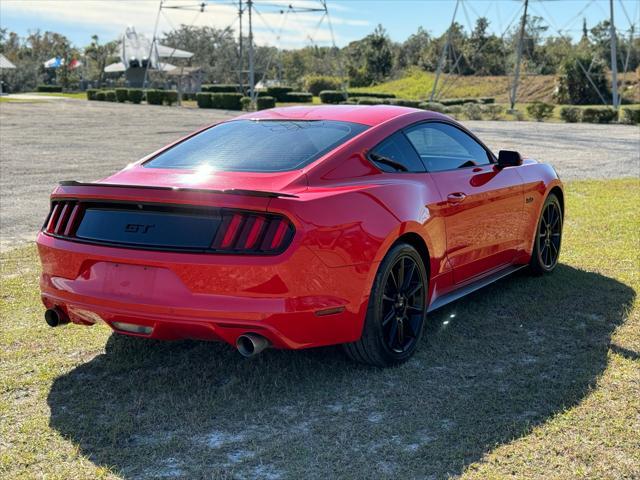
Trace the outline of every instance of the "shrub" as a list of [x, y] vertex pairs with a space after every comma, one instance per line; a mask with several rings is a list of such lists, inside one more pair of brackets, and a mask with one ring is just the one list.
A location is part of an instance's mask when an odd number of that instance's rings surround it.
[[359, 103], [355, 99], [351, 98], [350, 98], [346, 100], [339, 103], [342, 105], [358, 105]]
[[242, 109], [242, 110], [247, 111], [249, 111], [251, 106], [251, 98], [247, 96], [243, 96], [240, 101]]
[[581, 109], [576, 107], [565, 107], [560, 108], [560, 116], [565, 122], [570, 123], [575, 123], [581, 121]]
[[472, 98], [469, 97], [465, 98], [457, 98], [441, 99], [437, 101], [445, 106], [462, 105], [469, 103], [493, 103], [489, 97], [483, 97], [485, 100], [485, 102], [481, 102], [481, 100], [477, 98]]
[[389, 104], [390, 105], [402, 106], [406, 107], [419, 108], [419, 106], [422, 102], [418, 100], [402, 99], [397, 99], [393, 98], [395, 99], [385, 99], [385, 103]]
[[98, 91], [98, 89], [88, 89], [86, 90], [87, 100], [95, 101], [96, 99], [96, 95]]
[[37, 92], [55, 93], [59, 93], [62, 92], [62, 87], [57, 85], [38, 85], [37, 88]]
[[541, 121], [552, 116], [554, 108], [554, 105], [544, 102], [536, 101], [526, 106], [527, 113], [537, 121]]
[[201, 87], [202, 92], [217, 93], [237, 93], [239, 86], [232, 84], [206, 84]]
[[105, 92], [105, 100], [109, 102], [116, 102], [117, 98], [116, 96], [116, 92], [113, 90], [108, 90], [106, 91]]
[[452, 106], [446, 106], [445, 105], [443, 114], [444, 113], [448, 115], [452, 116], [456, 118], [460, 116], [462, 113], [462, 107], [459, 105], [454, 105]]
[[488, 115], [489, 119], [494, 120], [499, 120], [504, 110], [504, 106], [493, 104], [484, 104], [482, 108], [484, 112]]
[[211, 98], [212, 94], [210, 93], [197, 93], [196, 96], [196, 101], [199, 108], [212, 108], [212, 100]]
[[364, 97], [383, 99], [386, 98], [396, 98], [395, 94], [390, 93], [374, 92], [347, 91], [349, 97], [365, 98]]
[[419, 104], [419, 108], [426, 110], [427, 110], [440, 113], [445, 113], [445, 111], [446, 107], [442, 104], [437, 102], [422, 102]]
[[232, 93], [229, 92], [225, 93], [211, 93], [211, 108], [221, 109], [226, 110], [242, 110], [241, 99], [243, 95], [239, 93]]
[[588, 107], [583, 109], [582, 114], [582, 122], [595, 123], [610, 123], [617, 120], [618, 113], [617, 110], [611, 107]]
[[479, 103], [487, 105], [490, 104], [494, 104], [495, 102], [495, 98], [491, 97], [480, 97], [477, 99]]
[[463, 111], [466, 116], [471, 120], [482, 120], [482, 114], [483, 112], [481, 106], [475, 103], [466, 103], [463, 107]]
[[145, 91], [146, 99], [148, 104], [153, 105], [162, 105], [164, 98], [164, 90], [150, 89]]
[[275, 107], [275, 98], [267, 96], [263, 97], [258, 97], [257, 100], [257, 110], [261, 110]]
[[164, 92], [164, 100], [166, 104], [170, 106], [178, 101], [178, 92], [174, 90], [168, 90]]
[[97, 101], [104, 101], [106, 100], [106, 96], [105, 91], [98, 91], [95, 96]]
[[144, 97], [144, 91], [141, 89], [131, 88], [127, 90], [127, 97], [129, 101], [135, 104], [140, 104], [142, 101]]
[[[558, 69], [558, 74], [556, 88], [554, 95], [556, 101], [563, 104], [582, 105], [596, 104], [600, 102], [599, 90], [606, 99], [611, 99], [611, 91], [606, 72], [607, 68], [605, 62], [599, 58], [592, 58], [591, 53], [578, 51], [564, 58]], [[584, 73], [583, 68], [588, 69], [591, 81], [588, 81]]]
[[324, 90], [320, 92], [319, 96], [322, 103], [333, 104], [338, 104], [343, 101], [347, 100], [346, 93], [342, 91], [332, 90]]
[[621, 122], [625, 124], [636, 125], [640, 124], [640, 108], [625, 107], [627, 108], [622, 108], [622, 115]]
[[115, 91], [116, 99], [117, 101], [122, 103], [127, 101], [128, 99], [128, 90], [125, 88], [116, 88]]
[[385, 99], [370, 97], [350, 97], [349, 100], [359, 105], [376, 105], [383, 104]]
[[338, 90], [341, 86], [341, 81], [338, 77], [318, 75], [312, 75], [304, 77], [303, 84], [305, 90], [311, 93], [315, 96], [319, 96], [321, 91], [330, 90]]
[[310, 103], [313, 101], [313, 97], [311, 93], [305, 92], [290, 92], [285, 95], [285, 100], [282, 101], [290, 102], [305, 103]]
[[281, 102], [287, 101], [286, 96], [288, 93], [293, 91], [293, 88], [288, 86], [273, 86], [266, 89], [267, 96], [273, 97], [276, 101]]

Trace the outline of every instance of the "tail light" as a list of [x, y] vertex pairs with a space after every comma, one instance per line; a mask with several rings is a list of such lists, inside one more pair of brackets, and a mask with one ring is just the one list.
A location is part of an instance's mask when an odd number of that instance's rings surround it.
[[49, 234], [68, 237], [73, 236], [79, 220], [80, 207], [78, 202], [73, 200], [69, 201], [59, 201], [53, 202], [49, 216], [44, 227], [44, 231]]
[[290, 243], [294, 232], [293, 225], [285, 218], [280, 216], [250, 212], [243, 212], [225, 211], [222, 215], [221, 225], [212, 243], [211, 248], [217, 251], [244, 253], [277, 253], [283, 251]]
[[[134, 248], [173, 251], [184, 251], [208, 253], [249, 254], [279, 254], [289, 246], [294, 234], [294, 227], [286, 217], [274, 214], [226, 209], [215, 210], [184, 206], [171, 206], [154, 204], [104, 203], [89, 200], [81, 203], [76, 200], [54, 200], [43, 229], [44, 233], [80, 242]], [[182, 232], [180, 236], [172, 235], [175, 231]], [[95, 215], [101, 215], [99, 221], [94, 220]]]

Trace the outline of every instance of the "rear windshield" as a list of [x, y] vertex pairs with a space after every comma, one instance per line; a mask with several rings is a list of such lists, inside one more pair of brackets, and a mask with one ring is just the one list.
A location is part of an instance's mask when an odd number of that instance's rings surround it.
[[221, 124], [206, 130], [160, 154], [144, 164], [145, 167], [160, 168], [190, 169], [204, 167], [210, 167], [215, 170], [263, 172], [274, 172], [298, 169], [312, 162], [368, 128], [364, 125], [354, 123], [335, 121], [304, 121], [238, 120]]

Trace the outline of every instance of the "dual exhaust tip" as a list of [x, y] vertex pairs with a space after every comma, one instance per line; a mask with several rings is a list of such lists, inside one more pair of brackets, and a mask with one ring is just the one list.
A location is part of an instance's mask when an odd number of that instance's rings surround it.
[[[271, 346], [271, 344], [269, 340], [263, 336], [252, 333], [248, 333], [238, 336], [236, 343], [236, 348], [241, 355], [248, 358], [255, 356]], [[58, 308], [50, 308], [45, 311], [44, 316], [45, 322], [51, 327], [55, 327], [69, 323], [69, 318], [64, 311]]]

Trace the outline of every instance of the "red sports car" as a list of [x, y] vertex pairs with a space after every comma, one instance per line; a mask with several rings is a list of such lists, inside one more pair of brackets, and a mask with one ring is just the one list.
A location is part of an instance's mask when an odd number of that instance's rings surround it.
[[201, 339], [225, 341], [249, 357], [268, 347], [294, 349], [341, 344], [352, 359], [382, 367], [406, 361], [418, 346], [428, 313], [525, 266], [538, 275], [555, 269], [560, 251], [564, 206], [563, 186], [553, 168], [512, 151], [500, 151], [497, 158], [477, 137], [451, 118], [437, 113], [394, 106], [283, 107], [249, 114], [204, 128], [95, 183], [61, 182], [52, 194], [50, 212], [37, 240], [42, 266], [41, 286], [46, 322], [53, 326], [69, 322], [86, 325], [104, 321], [117, 333], [160, 339]]

